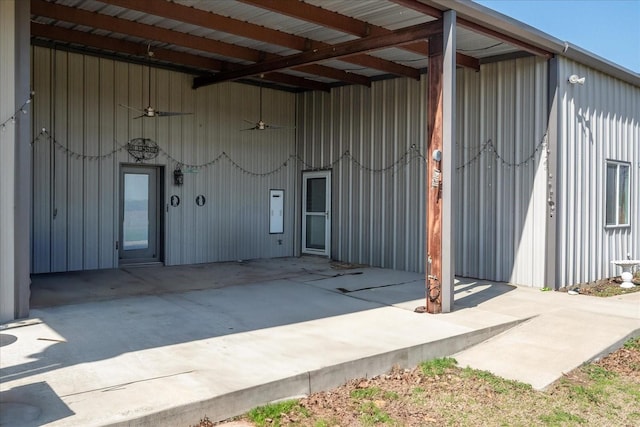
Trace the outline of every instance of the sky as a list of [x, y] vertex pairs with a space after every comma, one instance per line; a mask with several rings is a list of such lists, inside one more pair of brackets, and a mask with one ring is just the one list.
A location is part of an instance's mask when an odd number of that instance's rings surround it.
[[575, 45], [635, 72], [640, 74], [640, 0], [476, 0], [477, 3], [525, 23], [561, 40]]

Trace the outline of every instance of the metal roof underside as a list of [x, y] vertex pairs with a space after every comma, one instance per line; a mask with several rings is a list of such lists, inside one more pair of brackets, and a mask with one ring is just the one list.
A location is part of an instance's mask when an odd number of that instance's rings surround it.
[[[291, 91], [328, 90], [332, 87], [349, 84], [369, 85], [372, 81], [397, 77], [418, 78], [428, 65], [428, 38], [420, 37], [378, 47], [369, 44], [374, 39], [395, 40], [394, 36], [413, 28], [437, 24], [444, 8], [427, 0], [227, 0], [223, 1], [199, 0], [31, 0], [31, 25], [32, 43], [128, 61], [151, 64], [194, 74], [196, 86], [227, 80], [239, 80], [264, 84]], [[480, 63], [506, 57], [533, 54], [551, 56], [544, 49], [483, 26], [481, 22], [459, 20], [457, 27], [457, 59], [460, 66], [478, 68]], [[353, 45], [348, 56], [324, 56], [318, 61], [314, 56], [314, 52], [337, 51], [349, 44]], [[248, 67], [258, 65], [266, 70], [253, 75]], [[290, 58], [303, 57], [293, 66], [285, 66]]]

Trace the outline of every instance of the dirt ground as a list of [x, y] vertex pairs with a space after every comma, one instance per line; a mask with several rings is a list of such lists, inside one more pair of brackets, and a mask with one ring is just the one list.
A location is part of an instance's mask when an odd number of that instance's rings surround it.
[[565, 292], [570, 291], [577, 291], [580, 295], [585, 295], [601, 297], [607, 297], [626, 294], [640, 291], [640, 273], [636, 273], [632, 281], [633, 283], [637, 285], [635, 288], [623, 288], [619, 286], [623, 282], [621, 277], [617, 277], [607, 278], [592, 282], [584, 283], [562, 289], [560, 290]]
[[[367, 379], [357, 379], [330, 391], [313, 394], [298, 401], [257, 409], [248, 414], [226, 422], [214, 423], [205, 418], [196, 427], [229, 426], [301, 426], [305, 427], [398, 426], [558, 426], [563, 425], [640, 426], [640, 337], [602, 359], [570, 372], [544, 392], [535, 391], [528, 385], [500, 378], [487, 372], [458, 367], [453, 359], [438, 359], [409, 370], [395, 369], [385, 375]], [[579, 287], [580, 293], [586, 295], [620, 295], [619, 281], [613, 278]]]

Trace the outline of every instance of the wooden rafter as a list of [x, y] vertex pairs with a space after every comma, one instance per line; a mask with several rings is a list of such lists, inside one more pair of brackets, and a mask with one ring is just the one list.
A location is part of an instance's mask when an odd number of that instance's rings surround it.
[[[102, 0], [103, 2], [125, 8], [139, 11], [170, 19], [174, 19], [191, 24], [248, 38], [301, 51], [306, 51], [331, 46], [327, 43], [312, 40], [261, 26], [178, 4], [163, 1], [147, 2], [142, 2], [138, 0]], [[344, 60], [351, 63], [406, 77], [419, 78], [419, 70], [386, 60], [365, 55], [355, 55]]]
[[[252, 62], [257, 62], [267, 59], [281, 58], [281, 56], [227, 43], [140, 23], [66, 6], [50, 3], [43, 0], [31, 0], [31, 12], [36, 15], [48, 17], [54, 19], [123, 34], [131, 35], [147, 40], [153, 40], [186, 47], [193, 49]], [[339, 80], [353, 84], [370, 85], [370, 78], [317, 64], [312, 66], [299, 69], [299, 71]]]
[[[90, 47], [133, 55], [143, 58], [147, 56], [147, 46], [123, 40], [100, 36], [91, 33], [31, 22], [31, 36], [53, 39], [60, 42], [78, 44]], [[201, 56], [159, 48], [153, 48], [154, 59], [192, 67], [217, 71], [237, 67], [237, 65]], [[329, 91], [329, 86], [321, 82], [281, 73], [267, 73], [263, 76], [264, 80], [296, 86], [310, 90]]]
[[[31, 22], [31, 36], [39, 37], [56, 40], [60, 42], [78, 44], [100, 49], [142, 57], [147, 56], [147, 47], [143, 45], [119, 39], [100, 36], [82, 31], [68, 29], [61, 27]], [[184, 65], [190, 67], [214, 70], [221, 70], [223, 67], [223, 62], [216, 59], [174, 51], [166, 49], [154, 48], [153, 50], [155, 59]]]
[[421, 24], [394, 31], [390, 34], [382, 35], [360, 39], [337, 44], [310, 52], [305, 52], [246, 66], [234, 71], [222, 72], [214, 76], [206, 77], [199, 77], [194, 80], [194, 88], [224, 81], [233, 80], [288, 68], [305, 64], [310, 64], [329, 59], [335, 59], [359, 53], [372, 51], [393, 46], [398, 46], [418, 40], [427, 38], [442, 31], [442, 25], [440, 21], [434, 21], [425, 24]]
[[[360, 37], [378, 36], [392, 33], [392, 30], [381, 27], [316, 6], [294, 0], [239, 0], [239, 1], [295, 18], [311, 22], [342, 32]], [[401, 46], [401, 49], [426, 56], [428, 49], [426, 41], [419, 41]], [[456, 58], [459, 65], [479, 70], [480, 66], [478, 59], [458, 52]], [[423, 13], [430, 11], [428, 15], [438, 19], [442, 16], [442, 12], [437, 9], [424, 5], [425, 9], [419, 10]], [[396, 2], [402, 4], [404, 0], [399, 0]]]

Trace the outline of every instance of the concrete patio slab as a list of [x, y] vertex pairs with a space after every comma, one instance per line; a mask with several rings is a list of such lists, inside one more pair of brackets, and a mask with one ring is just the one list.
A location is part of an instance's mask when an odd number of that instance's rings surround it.
[[[76, 288], [68, 304], [56, 296], [47, 307], [32, 310], [32, 320], [2, 327], [3, 344], [0, 362], [0, 425], [45, 426], [157, 425], [190, 426], [206, 415], [213, 420], [224, 419], [270, 401], [334, 387], [351, 378], [381, 374], [395, 365], [412, 366], [426, 359], [455, 354], [462, 364], [498, 370], [509, 359], [517, 379], [543, 384], [561, 376], [566, 364], [542, 363], [538, 360], [585, 361], [640, 330], [640, 299], [601, 300], [483, 282], [463, 281], [456, 284], [456, 311], [440, 315], [417, 314], [412, 309], [424, 303], [424, 286], [420, 274], [365, 268], [355, 269], [362, 274], [343, 274], [354, 269], [334, 268], [328, 261], [313, 257], [189, 267], [145, 267], [133, 273], [112, 270], [114, 281], [135, 277], [123, 294], [102, 293], [94, 280], [111, 287], [107, 272], [83, 275], [56, 275], [59, 283], [47, 277], [43, 286], [48, 290]], [[526, 350], [537, 355], [524, 363], [517, 355]], [[46, 295], [40, 295], [36, 282], [33, 295], [46, 305]], [[571, 332], [588, 324], [589, 336]], [[607, 319], [592, 324], [595, 315]], [[189, 285], [189, 273], [194, 271], [194, 281]]]

